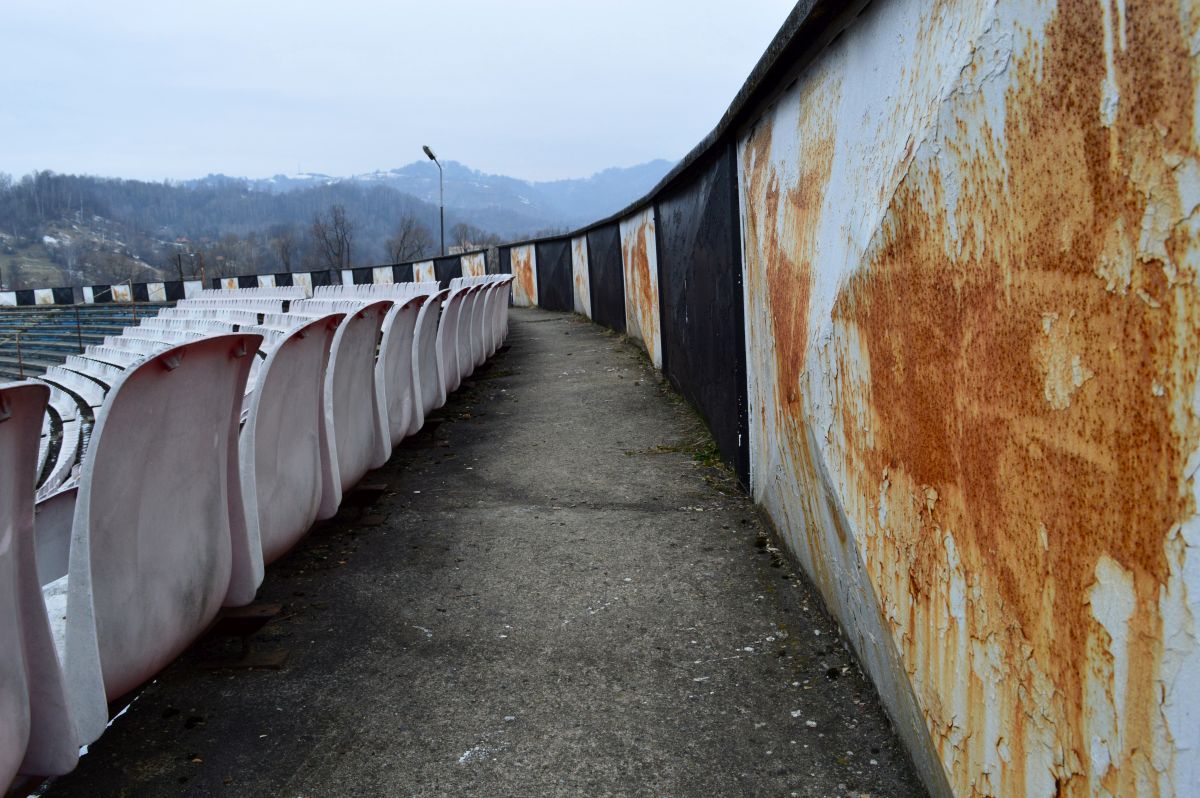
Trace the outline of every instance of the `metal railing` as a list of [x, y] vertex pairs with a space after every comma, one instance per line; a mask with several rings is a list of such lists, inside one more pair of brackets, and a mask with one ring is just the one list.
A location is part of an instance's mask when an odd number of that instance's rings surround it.
[[[0, 340], [0, 347], [11, 342], [15, 344], [15, 353], [17, 357], [18, 379], [25, 379], [24, 365], [21, 344], [22, 333], [28, 332], [28, 328], [24, 330], [18, 330], [10, 337]], [[93, 295], [93, 300], [106, 294], [112, 295], [113, 288], [120, 285], [127, 285], [129, 289], [129, 304], [132, 315], [132, 320], [136, 325], [138, 321], [137, 304], [133, 296], [133, 281], [130, 279], [124, 282], [111, 285], [106, 289]], [[83, 354], [85, 348], [82, 338], [82, 323], [79, 309], [80, 305], [77, 303], [72, 306], [76, 329], [76, 336], [79, 353]], [[57, 316], [57, 311], [52, 315]]]

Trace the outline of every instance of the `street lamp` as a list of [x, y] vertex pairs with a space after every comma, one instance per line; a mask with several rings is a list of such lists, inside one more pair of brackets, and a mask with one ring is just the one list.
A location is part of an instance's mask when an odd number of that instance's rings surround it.
[[439, 170], [439, 223], [441, 246], [441, 255], [445, 256], [446, 252], [445, 247], [444, 224], [444, 187], [442, 166], [431, 149], [428, 145], [423, 145], [423, 150], [427, 157], [435, 163]]

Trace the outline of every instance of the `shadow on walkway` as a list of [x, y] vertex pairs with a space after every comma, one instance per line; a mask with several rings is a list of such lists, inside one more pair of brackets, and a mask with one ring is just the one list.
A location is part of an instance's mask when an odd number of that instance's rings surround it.
[[574, 316], [514, 309], [509, 346], [460, 390], [419, 435], [406, 442], [385, 467], [369, 475], [337, 518], [316, 527], [297, 549], [269, 570], [259, 598], [283, 610], [253, 637], [253, 657], [287, 654], [280, 669], [212, 669], [212, 662], [238, 654], [236, 639], [198, 643], [144, 690], [70, 775], [52, 784], [46, 796], [607, 796], [907, 796], [923, 794], [870, 686], [846, 652], [815, 594], [772, 545], [747, 498], [712, 458], [712, 445], [694, 414], [668, 389], [633, 345]]

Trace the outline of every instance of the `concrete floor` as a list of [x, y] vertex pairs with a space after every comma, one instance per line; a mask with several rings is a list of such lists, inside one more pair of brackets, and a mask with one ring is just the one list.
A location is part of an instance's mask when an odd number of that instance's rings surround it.
[[281, 669], [212, 669], [212, 664], [237, 653], [237, 639], [214, 639], [196, 645], [144, 690], [70, 775], [46, 788], [45, 796], [655, 796], [907, 796], [924, 794], [877, 701], [811, 589], [779, 554], [749, 502], [723, 469], [711, 466], [710, 443], [693, 413], [662, 382], [639, 351], [613, 334], [569, 315], [514, 310], [509, 344], [349, 499], [338, 518], [318, 526], [294, 552], [268, 569], [260, 600], [282, 604], [282, 612], [253, 637], [253, 656], [287, 653]]

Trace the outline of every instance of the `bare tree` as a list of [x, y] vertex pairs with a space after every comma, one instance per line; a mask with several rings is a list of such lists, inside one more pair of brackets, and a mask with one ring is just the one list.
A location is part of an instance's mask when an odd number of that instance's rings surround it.
[[418, 221], [414, 216], [409, 215], [401, 218], [393, 234], [386, 242], [386, 253], [391, 262], [397, 263], [419, 259], [434, 251], [434, 239], [431, 230], [426, 226]]
[[459, 222], [450, 229], [449, 234], [452, 244], [449, 251], [465, 252], [474, 249], [480, 249], [502, 243], [500, 237], [492, 233], [487, 232], [471, 224], [464, 222]]
[[296, 251], [296, 242], [294, 230], [289, 226], [276, 229], [271, 240], [271, 247], [281, 264], [283, 271], [292, 272], [292, 264]]
[[317, 213], [314, 217], [311, 228], [312, 238], [328, 269], [336, 271], [351, 268], [351, 247], [354, 229], [352, 223], [347, 219], [344, 207], [339, 204], [331, 205], [328, 216]]

